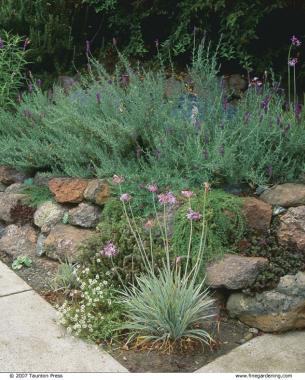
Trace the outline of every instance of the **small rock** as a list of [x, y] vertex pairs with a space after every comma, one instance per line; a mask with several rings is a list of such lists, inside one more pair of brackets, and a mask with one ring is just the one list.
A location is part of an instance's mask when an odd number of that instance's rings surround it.
[[305, 252], [305, 206], [301, 206], [297, 207], [291, 207], [285, 214], [280, 217], [280, 223], [279, 227], [277, 231], [277, 235], [279, 243], [284, 247], [295, 246], [300, 250]]
[[248, 331], [254, 335], [258, 335], [259, 334], [259, 330], [255, 328], [249, 328], [249, 330]]
[[264, 192], [260, 197], [261, 200], [274, 206], [291, 207], [305, 205], [305, 184], [285, 183], [287, 184], [276, 185], [269, 189]]
[[94, 205], [91, 205], [87, 203], [82, 203], [77, 206], [77, 207], [70, 210], [69, 213], [69, 223], [73, 225], [82, 227], [87, 228], [94, 228], [98, 224], [100, 217], [101, 211], [99, 207]]
[[271, 220], [272, 216], [272, 209], [270, 205], [256, 198], [252, 197], [245, 197], [243, 200], [244, 202], [242, 210], [246, 220], [246, 224], [252, 229], [256, 231], [263, 232], [267, 233], [270, 227]]
[[84, 197], [84, 193], [86, 189], [88, 184], [88, 180], [76, 178], [54, 178], [47, 182], [50, 190], [54, 195], [56, 201], [60, 203], [79, 203], [83, 201]]
[[98, 205], [103, 205], [106, 203], [110, 196], [110, 190], [109, 185], [106, 181], [102, 181], [97, 179], [93, 180], [90, 180], [84, 193], [84, 198], [88, 201], [89, 201]]
[[15, 183], [9, 186], [5, 189], [5, 193], [18, 194], [22, 194], [22, 187], [23, 187], [22, 183]]
[[46, 239], [46, 237], [43, 233], [39, 234], [36, 245], [36, 255], [39, 256], [43, 256], [45, 253], [45, 248], [44, 244]]
[[27, 177], [26, 175], [14, 169], [7, 166], [0, 166], [0, 183], [1, 183], [8, 186], [14, 183], [19, 182], [23, 182]]
[[281, 278], [277, 287], [273, 290], [256, 294], [254, 298], [241, 293], [235, 293], [230, 295], [227, 304], [227, 309], [231, 317], [236, 317], [245, 324], [265, 332], [282, 332], [290, 330], [305, 328], [305, 272], [299, 272], [295, 275], [287, 275]]
[[59, 260], [63, 261], [76, 262], [79, 254], [79, 250], [83, 243], [89, 238], [93, 236], [95, 232], [88, 230], [83, 229], [68, 225], [58, 224], [51, 231], [44, 243], [45, 247], [45, 252], [48, 257]]
[[260, 271], [268, 264], [268, 260], [266, 258], [256, 257], [247, 257], [236, 255], [225, 255], [222, 259], [213, 263], [208, 265], [207, 270], [206, 284], [213, 288], [225, 287], [229, 289], [242, 289], [251, 286], [255, 281]]
[[62, 221], [64, 214], [66, 210], [64, 207], [51, 201], [48, 201], [39, 206], [34, 215], [34, 222], [36, 226], [40, 227], [42, 232], [44, 233], [48, 233], [56, 224]]
[[275, 216], [285, 213], [287, 210], [287, 209], [280, 206], [277, 206], [273, 208], [272, 215]]
[[19, 226], [13, 224], [6, 227], [6, 228], [0, 240], [0, 251], [5, 253], [14, 258], [21, 255], [25, 255], [32, 256], [36, 254], [36, 249], [37, 233], [34, 228], [29, 225]]
[[249, 332], [249, 333], [244, 336], [244, 340], [247, 341], [251, 340], [254, 336], [253, 334]]

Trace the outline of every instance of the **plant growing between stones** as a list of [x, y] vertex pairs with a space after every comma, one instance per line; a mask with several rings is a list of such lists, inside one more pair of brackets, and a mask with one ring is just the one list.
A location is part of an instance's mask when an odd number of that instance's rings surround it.
[[12, 268], [15, 270], [19, 270], [23, 268], [23, 267], [27, 267], [27, 268], [31, 267], [32, 263], [32, 261], [28, 256], [24, 255], [23, 256], [19, 256], [14, 260], [12, 264]]

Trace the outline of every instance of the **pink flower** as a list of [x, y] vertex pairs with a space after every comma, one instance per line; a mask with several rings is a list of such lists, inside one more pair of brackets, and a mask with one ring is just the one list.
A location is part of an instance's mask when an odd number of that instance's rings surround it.
[[133, 198], [127, 193], [125, 193], [120, 196], [120, 200], [123, 202], [128, 202]]
[[193, 211], [193, 210], [189, 208], [187, 213], [186, 215], [188, 219], [194, 221], [198, 221], [200, 220], [202, 216], [199, 212]]
[[254, 77], [251, 81], [250, 80], [249, 87], [261, 87], [263, 83], [258, 77]]
[[289, 60], [288, 61], [288, 65], [292, 67], [293, 67], [297, 64], [298, 60], [297, 58], [293, 58]]
[[122, 176], [114, 175], [112, 179], [113, 184], [118, 185], [123, 183], [124, 181], [125, 183], [125, 178]]
[[161, 204], [175, 204], [176, 202], [176, 198], [171, 192], [167, 192], [167, 193], [160, 194], [158, 195], [158, 199]]
[[154, 227], [155, 223], [156, 222], [152, 219], [149, 219], [149, 221], [148, 219], [144, 225], [144, 228], [150, 230], [148, 229], [152, 229]]
[[183, 190], [185, 191], [181, 191], [182, 196], [184, 196], [186, 198], [191, 198], [194, 194], [193, 192], [188, 190]]
[[295, 36], [293, 35], [291, 39], [292, 46], [293, 45], [299, 47], [301, 45], [301, 41]]
[[177, 265], [180, 264], [181, 260], [181, 256], [177, 256], [175, 260], [175, 264]]
[[112, 241], [108, 241], [102, 250], [101, 250], [100, 254], [105, 257], [112, 258], [110, 257], [115, 257], [118, 253], [117, 247], [116, 247]]
[[149, 184], [147, 187], [147, 190], [150, 192], [155, 193], [159, 190], [158, 189], [157, 185], [153, 184]]

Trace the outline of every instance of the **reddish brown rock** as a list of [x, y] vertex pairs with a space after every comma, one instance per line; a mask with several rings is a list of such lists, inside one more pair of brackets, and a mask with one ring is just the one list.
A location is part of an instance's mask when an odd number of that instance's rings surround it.
[[44, 242], [44, 250], [46, 255], [51, 258], [63, 261], [76, 262], [78, 257], [80, 248], [85, 241], [89, 238], [94, 235], [95, 232], [67, 225], [59, 224], [53, 228], [48, 236]]
[[63, 203], [80, 203], [84, 198], [84, 193], [86, 189], [88, 184], [88, 180], [76, 178], [53, 178], [48, 182], [49, 190], [54, 194], [56, 202]]
[[256, 198], [252, 197], [244, 197], [243, 211], [246, 221], [247, 226], [256, 231], [262, 232], [266, 232], [269, 230], [272, 216], [272, 207], [268, 204]]
[[109, 184], [105, 181], [104, 181], [96, 179], [94, 180], [90, 180], [86, 189], [84, 193], [84, 198], [88, 201], [92, 202], [98, 205], [103, 205], [106, 203], [110, 196], [110, 191]]
[[285, 207], [292, 207], [296, 206], [305, 205], [305, 184], [286, 183], [286, 184], [277, 185], [263, 192], [263, 193], [260, 197], [261, 200], [275, 206], [275, 205]]
[[284, 246], [296, 246], [300, 250], [305, 251], [305, 206], [299, 206], [297, 207], [291, 207], [285, 214], [281, 216], [280, 220], [280, 224], [277, 233], [279, 243]]
[[268, 263], [267, 259], [259, 257], [247, 257], [236, 255], [229, 255], [224, 255], [224, 257], [220, 260], [208, 265], [206, 275], [206, 284], [213, 288], [225, 287], [229, 289], [241, 289], [249, 287], [254, 283], [259, 273]]
[[4, 184], [5, 185], [10, 185], [14, 183], [21, 182], [22, 182], [26, 179], [26, 175], [14, 169], [7, 166], [0, 166], [0, 183]]

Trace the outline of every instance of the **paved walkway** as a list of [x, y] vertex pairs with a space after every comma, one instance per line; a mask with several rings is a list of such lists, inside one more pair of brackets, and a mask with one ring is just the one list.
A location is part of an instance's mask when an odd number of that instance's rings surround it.
[[256, 338], [242, 345], [195, 372], [214, 373], [234, 373], [239, 372], [250, 373], [248, 372], [262, 373], [266, 372], [271, 373], [305, 373], [305, 331], [296, 331], [278, 335], [267, 334]]
[[65, 334], [65, 330], [56, 324], [56, 310], [36, 293], [29, 286], [4, 264], [0, 261], [0, 372], [7, 372], [122, 372], [128, 371], [107, 353], [90, 344]]

